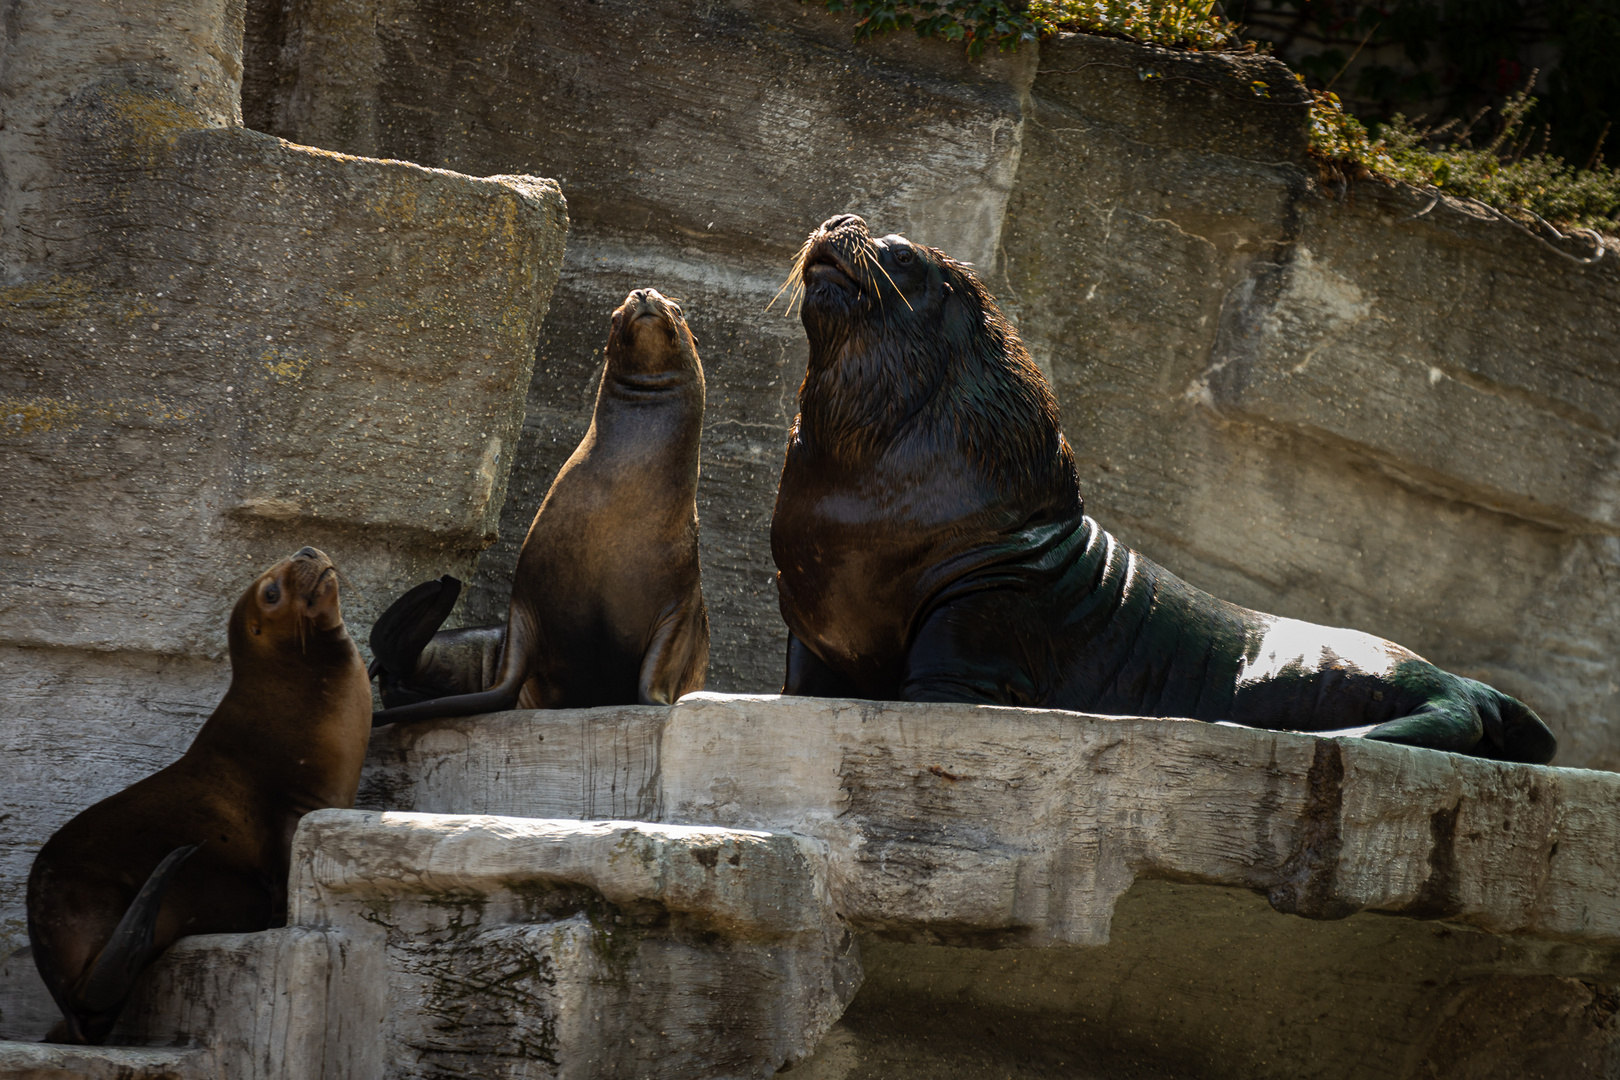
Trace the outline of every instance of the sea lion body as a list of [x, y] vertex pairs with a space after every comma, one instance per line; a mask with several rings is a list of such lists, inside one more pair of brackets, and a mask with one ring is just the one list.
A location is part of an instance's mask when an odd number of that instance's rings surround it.
[[1072, 452], [1061, 434], [1052, 390], [969, 268], [896, 236], [873, 240], [860, 219], [844, 215], [813, 232], [800, 261], [810, 358], [773, 515], [772, 536], [781, 610], [790, 632], [785, 693], [895, 700], [981, 702], [1124, 715], [1189, 717], [1279, 730], [1322, 731], [1369, 728], [1368, 737], [1512, 760], [1546, 762], [1557, 748], [1552, 734], [1528, 707], [1490, 687], [1443, 671], [1403, 647], [1367, 634], [1267, 615], [1212, 597], [1119, 543], [1085, 514]]
[[[335, 570], [326, 555], [309, 547], [262, 573], [234, 607], [229, 628], [232, 681], [224, 697], [180, 760], [78, 814], [52, 836], [35, 858], [28, 884], [28, 924], [36, 965], [65, 1016], [54, 1036], [67, 1042], [104, 1042], [138, 973], [181, 935], [262, 930], [285, 920], [291, 840], [299, 818], [316, 808], [353, 806], [370, 731], [370, 692], [363, 664], [342, 623]], [[136, 899], [170, 855], [195, 846], [167, 867], [152, 902], [136, 912]]]
[[[478, 680], [472, 668], [486, 662], [493, 628], [478, 628], [473, 637], [451, 640], [444, 631], [429, 639], [419, 655], [373, 637], [373, 646], [396, 656], [388, 663], [411, 672], [401, 681], [416, 693], [433, 688], [450, 695], [390, 706], [376, 715], [376, 724], [513, 708], [577, 708], [618, 704], [668, 704], [703, 685], [707, 673], [709, 628], [701, 587], [696, 496], [705, 381], [694, 341], [678, 307], [652, 289], [634, 291], [614, 314], [592, 424], [559, 473], [535, 516], [519, 556], [495, 677], [476, 694], [458, 690]], [[417, 627], [434, 618], [425, 604]]]

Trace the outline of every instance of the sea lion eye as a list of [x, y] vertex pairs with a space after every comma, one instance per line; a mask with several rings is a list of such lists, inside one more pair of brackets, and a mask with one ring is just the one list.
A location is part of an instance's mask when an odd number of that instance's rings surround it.
[[272, 604], [279, 602], [281, 595], [281, 591], [278, 583], [272, 582], [265, 590], [263, 595], [266, 602]]
[[915, 258], [914, 252], [908, 247], [897, 248], [895, 255], [895, 260], [901, 265], [909, 265]]

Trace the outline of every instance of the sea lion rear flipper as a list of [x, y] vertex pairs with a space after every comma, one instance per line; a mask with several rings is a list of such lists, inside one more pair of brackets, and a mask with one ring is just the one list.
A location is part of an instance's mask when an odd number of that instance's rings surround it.
[[529, 676], [528, 670], [530, 642], [534, 639], [534, 631], [519, 612], [512, 612], [502, 642], [495, 684], [482, 692], [452, 695], [387, 708], [373, 714], [373, 727], [404, 721], [471, 715], [508, 710], [516, 707], [523, 687]]
[[409, 678], [421, 653], [448, 616], [460, 594], [462, 583], [451, 575], [444, 575], [440, 579], [419, 584], [395, 600], [373, 625], [368, 643], [376, 658], [367, 670], [374, 678], [380, 671], [400, 680]]
[[75, 1011], [85, 1014], [116, 1013], [130, 992], [137, 978], [156, 956], [155, 928], [164, 896], [173, 877], [185, 860], [201, 846], [193, 844], [180, 847], [170, 852], [152, 872], [124, 914], [97, 958], [73, 993]]

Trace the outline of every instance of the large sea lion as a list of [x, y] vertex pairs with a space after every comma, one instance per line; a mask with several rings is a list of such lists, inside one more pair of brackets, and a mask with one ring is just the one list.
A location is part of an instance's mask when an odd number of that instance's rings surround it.
[[548, 490], [519, 553], [506, 625], [433, 633], [449, 612], [459, 585], [452, 577], [418, 586], [400, 598], [378, 622], [371, 639], [386, 707], [373, 718], [380, 724], [516, 708], [575, 708], [621, 704], [667, 704], [703, 686], [708, 666], [709, 626], [701, 588], [696, 501], [705, 383], [696, 343], [678, 306], [651, 288], [633, 291], [613, 314], [591, 427]]
[[942, 253], [893, 235], [874, 240], [860, 217], [832, 217], [809, 236], [795, 269], [810, 352], [771, 524], [780, 606], [790, 632], [784, 693], [893, 700], [980, 702], [1120, 715], [1171, 716], [1307, 732], [1366, 728], [1370, 738], [1516, 761], [1547, 763], [1557, 748], [1552, 733], [1527, 706], [1481, 683], [1445, 672], [1403, 647], [1358, 631], [1324, 627], [1245, 609], [1202, 592], [1117, 542], [1085, 514], [1073, 454], [1060, 431], [1057, 404], [1048, 384], [972, 270]]
[[232, 680], [222, 700], [178, 761], [80, 813], [49, 838], [33, 863], [27, 889], [28, 927], [35, 963], [65, 1018], [46, 1038], [55, 1041], [98, 1044], [107, 1038], [139, 974], [178, 937], [191, 934], [258, 931], [285, 921], [292, 835], [301, 816], [315, 809], [352, 806], [370, 733], [370, 689], [361, 659], [342, 622], [336, 569], [325, 554], [308, 546], [260, 574], [235, 605], [227, 628]]

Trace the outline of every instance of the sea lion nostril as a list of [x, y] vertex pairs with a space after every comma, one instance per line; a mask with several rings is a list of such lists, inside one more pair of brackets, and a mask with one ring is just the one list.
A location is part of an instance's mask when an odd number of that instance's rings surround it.
[[822, 229], [829, 232], [848, 225], [859, 223], [865, 224], [858, 215], [845, 213], [835, 216], [826, 220], [823, 224]]
[[311, 547], [305, 546], [296, 553], [295, 557], [299, 558], [312, 559], [319, 557], [319, 553]]

